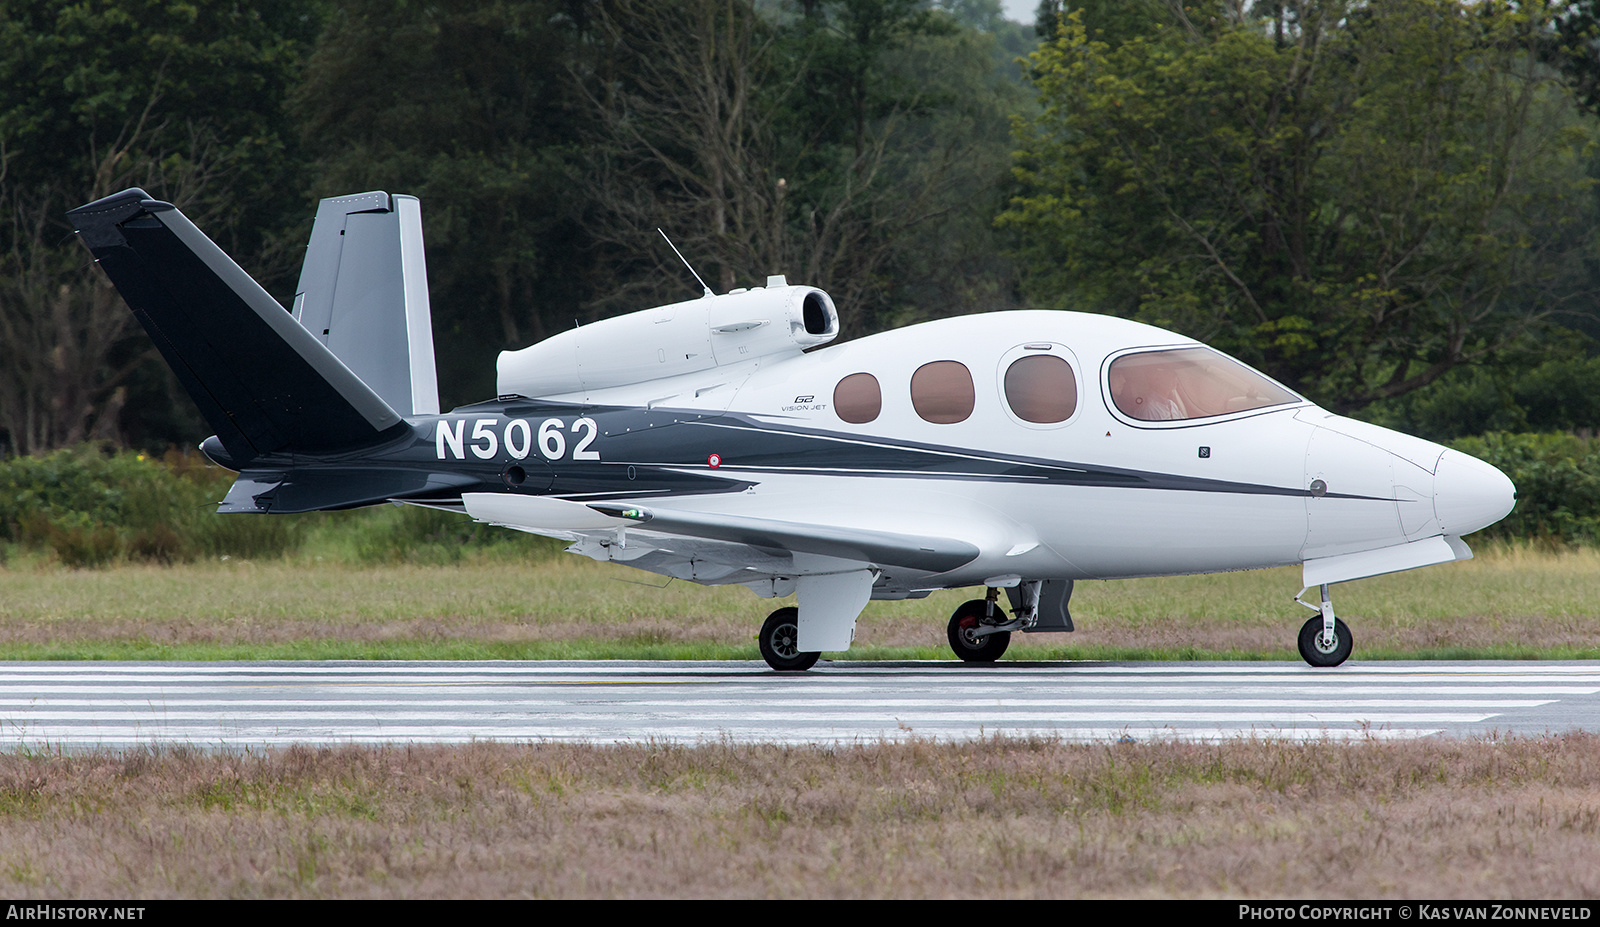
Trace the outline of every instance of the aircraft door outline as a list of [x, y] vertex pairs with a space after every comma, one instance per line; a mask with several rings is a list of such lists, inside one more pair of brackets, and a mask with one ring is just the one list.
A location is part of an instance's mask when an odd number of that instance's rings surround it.
[[[1046, 338], [1019, 344], [1002, 353], [996, 366], [995, 385], [1001, 407], [1011, 424], [1035, 431], [1056, 431], [1070, 427], [1082, 418], [1088, 392], [1085, 388], [1083, 369], [1075, 353], [1066, 345]], [[1073, 406], [1069, 414], [1057, 421], [1036, 421], [1023, 417], [1014, 406], [1012, 396], [1007, 387], [1007, 377], [1018, 362], [1029, 357], [1057, 357], [1068, 365], [1075, 390]]]

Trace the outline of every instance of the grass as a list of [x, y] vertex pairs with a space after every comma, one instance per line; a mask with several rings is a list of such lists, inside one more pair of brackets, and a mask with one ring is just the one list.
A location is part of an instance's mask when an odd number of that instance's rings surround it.
[[[879, 897], [1588, 898], [1600, 891], [1600, 736], [1387, 743], [1068, 744], [1046, 739], [835, 747], [507, 744], [209, 752], [180, 748], [95, 753], [34, 751], [0, 754], [0, 895], [56, 898]], [[637, 585], [642, 574], [606, 564], [501, 548], [452, 557], [442, 545], [425, 564], [274, 559], [77, 570], [15, 554], [0, 569], [0, 659], [750, 658], [760, 618], [774, 606], [741, 589]], [[1334, 600], [1356, 634], [1359, 657], [1600, 657], [1600, 553], [1486, 545], [1477, 560], [1341, 585]], [[1015, 639], [1008, 659], [1294, 658], [1291, 633], [1311, 613], [1292, 603], [1299, 571], [1280, 571], [1081, 584], [1072, 604], [1080, 632]], [[957, 590], [918, 601], [873, 603], [863, 616], [851, 659], [946, 658], [944, 620], [968, 594]]]
[[1600, 889], [1600, 738], [1583, 734], [1552, 738], [1432, 743], [1065, 744], [1049, 740], [996, 739], [964, 744], [869, 744], [850, 747], [496, 745], [278, 750], [227, 754], [177, 749], [91, 754], [0, 755], [0, 894], [49, 898], [870, 897], [1592, 898]]
[[[314, 555], [290, 559], [222, 560], [168, 566], [124, 564], [101, 569], [70, 570], [45, 560], [14, 556], [0, 570], [0, 659], [758, 659], [753, 636], [765, 614], [782, 603], [759, 599], [740, 587], [710, 588], [663, 580], [622, 567], [530, 548], [508, 547], [470, 553], [449, 564], [319, 562]], [[1334, 603], [1355, 634], [1358, 658], [1597, 658], [1600, 649], [1600, 550], [1489, 545], [1474, 560], [1342, 584], [1334, 589]], [[1311, 613], [1290, 601], [1299, 586], [1299, 570], [1079, 583], [1071, 606], [1079, 630], [1069, 635], [1014, 635], [1007, 659], [1295, 659], [1294, 632]], [[981, 590], [955, 590], [916, 600], [869, 604], [847, 659], [949, 659], [943, 631], [951, 610]]]

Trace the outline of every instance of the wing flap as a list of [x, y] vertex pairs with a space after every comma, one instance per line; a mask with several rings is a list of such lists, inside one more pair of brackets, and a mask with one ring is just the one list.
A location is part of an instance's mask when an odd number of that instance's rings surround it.
[[462, 499], [469, 515], [480, 521], [525, 530], [541, 532], [555, 532], [566, 535], [572, 532], [616, 529], [629, 526], [629, 520], [604, 514], [579, 503], [556, 498], [505, 493], [463, 493]]

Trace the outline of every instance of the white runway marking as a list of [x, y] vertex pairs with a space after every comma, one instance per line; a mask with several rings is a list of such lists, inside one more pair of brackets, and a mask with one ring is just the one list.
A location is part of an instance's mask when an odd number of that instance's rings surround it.
[[759, 662], [594, 662], [323, 663], [0, 663], [0, 749], [120, 747], [156, 743], [217, 747], [339, 743], [511, 741], [852, 743], [925, 738], [954, 741], [996, 735], [1057, 737], [1078, 741], [1158, 738], [1213, 741], [1247, 737], [1356, 739], [1565, 731], [1600, 725], [1600, 664], [1580, 662], [1379, 663], [1318, 670], [1296, 664], [1067, 663], [967, 666], [951, 663], [825, 663], [807, 674], [776, 675]]

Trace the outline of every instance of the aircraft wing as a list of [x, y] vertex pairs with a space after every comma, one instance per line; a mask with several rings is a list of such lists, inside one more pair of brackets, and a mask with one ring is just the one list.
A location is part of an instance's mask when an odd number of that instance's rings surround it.
[[981, 550], [975, 545], [958, 539], [914, 536], [882, 531], [754, 517], [688, 512], [614, 503], [590, 503], [587, 507], [599, 513], [626, 520], [651, 531], [808, 553], [883, 565], [906, 567], [931, 573], [941, 573], [958, 568], [977, 558]]
[[863, 563], [907, 568], [927, 573], [941, 573], [961, 567], [979, 556], [979, 546], [954, 538], [916, 536], [886, 531], [758, 517], [686, 511], [626, 503], [580, 503], [550, 498], [494, 493], [466, 493], [462, 498], [469, 514], [480, 520], [569, 539], [585, 534], [626, 528], [693, 539], [742, 545], [759, 550], [814, 554]]

